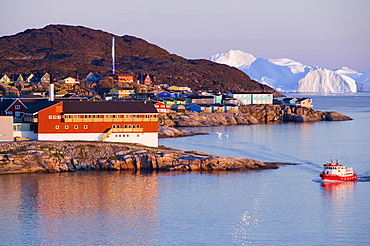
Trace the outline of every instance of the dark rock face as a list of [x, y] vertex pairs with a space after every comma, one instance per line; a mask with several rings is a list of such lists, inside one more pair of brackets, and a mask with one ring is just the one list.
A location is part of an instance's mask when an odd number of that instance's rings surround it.
[[120, 37], [101, 31], [80, 26], [50, 25], [40, 29], [29, 29], [21, 33], [11, 36], [0, 37], [0, 73], [35, 73], [39, 71], [53, 73], [56, 77], [69, 76], [82, 78], [91, 72], [104, 76], [111, 74], [111, 38], [115, 36], [116, 68], [116, 73], [129, 73], [136, 74], [145, 73], [155, 76], [156, 82], [166, 83], [170, 85], [187, 86], [193, 88], [211, 88], [217, 91], [259, 91], [272, 92], [277, 96], [283, 95], [270, 87], [252, 80], [246, 74], [235, 68], [215, 63], [204, 59], [194, 60], [188, 60], [167, 51], [142, 39], [127, 35]]

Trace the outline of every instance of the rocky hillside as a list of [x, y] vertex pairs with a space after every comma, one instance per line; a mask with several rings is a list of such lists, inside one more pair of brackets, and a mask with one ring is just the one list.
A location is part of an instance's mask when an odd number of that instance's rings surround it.
[[128, 73], [137, 74], [144, 73], [154, 75], [156, 82], [166, 83], [170, 85], [187, 86], [193, 88], [211, 88], [217, 91], [261, 91], [274, 92], [275, 96], [283, 96], [270, 87], [251, 80], [248, 75], [235, 68], [203, 59], [189, 60], [168, 52], [161, 48], [142, 39], [126, 35], [121, 37], [99, 30], [95, 30], [80, 26], [50, 25], [40, 29], [30, 29], [12, 36], [5, 36], [0, 38], [0, 73], [27, 73], [46, 72], [53, 73], [56, 77], [67, 76], [82, 78], [91, 72], [104, 76], [111, 74], [111, 38], [115, 36], [116, 64], [116, 73]]

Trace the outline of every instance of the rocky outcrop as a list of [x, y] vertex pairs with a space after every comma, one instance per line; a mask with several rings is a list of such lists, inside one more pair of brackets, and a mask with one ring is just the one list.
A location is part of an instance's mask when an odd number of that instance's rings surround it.
[[159, 123], [160, 125], [164, 125], [176, 127], [184, 127], [207, 126], [232, 125], [253, 124], [259, 123], [257, 119], [249, 114], [241, 113], [206, 113], [190, 112], [185, 113], [169, 113], [165, 115], [161, 115]]
[[256, 160], [244, 158], [234, 158], [210, 155], [199, 152], [189, 152], [161, 147], [157, 148], [143, 147], [122, 144], [81, 142], [48, 142], [27, 141], [23, 142], [4, 142], [0, 143], [0, 174], [42, 172], [65, 172], [83, 170], [132, 170], [137, 171], [141, 170], [160, 171], [213, 171], [242, 170], [250, 170], [273, 169], [278, 168], [279, 163], [266, 163]]
[[206, 133], [195, 131], [190, 131], [190, 132], [178, 129], [173, 127], [165, 126], [159, 126], [158, 129], [158, 136], [161, 138], [166, 138], [183, 137], [195, 135], [202, 135], [206, 134]]
[[270, 123], [297, 122], [333, 121], [352, 120], [351, 118], [336, 112], [327, 112], [317, 111], [311, 108], [271, 105], [252, 105], [248, 106], [243, 106], [239, 107], [239, 113], [200, 113], [196, 112], [176, 113], [172, 112], [165, 115], [161, 115], [159, 123], [163, 126], [178, 127], [190, 127], [209, 126], [232, 125], [242, 125], [249, 124]]

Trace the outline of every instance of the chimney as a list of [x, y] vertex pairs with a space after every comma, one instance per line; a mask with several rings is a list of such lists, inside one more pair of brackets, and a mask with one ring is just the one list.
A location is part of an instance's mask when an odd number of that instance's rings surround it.
[[112, 37], [112, 73], [114, 76], [115, 72], [115, 39], [116, 38]]
[[54, 87], [53, 78], [52, 74], [50, 74], [50, 78], [49, 91], [49, 101], [54, 101]]

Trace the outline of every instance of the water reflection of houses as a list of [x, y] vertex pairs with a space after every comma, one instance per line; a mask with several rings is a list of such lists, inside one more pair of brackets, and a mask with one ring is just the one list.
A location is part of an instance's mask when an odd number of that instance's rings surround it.
[[[33, 185], [31, 197], [38, 198], [33, 200], [36, 208], [32, 210], [33, 216], [38, 218], [38, 226], [42, 231], [38, 232], [39, 236], [47, 237], [61, 235], [66, 231], [76, 232], [95, 233], [101, 231], [102, 242], [105, 238], [117, 238], [118, 242], [128, 241], [130, 237], [142, 238], [142, 241], [152, 241], [157, 233], [156, 231], [158, 220], [158, 182], [156, 174], [146, 175], [138, 175], [126, 174], [121, 172], [107, 173], [99, 173], [91, 172], [89, 173], [62, 173], [43, 175], [37, 176], [37, 185]], [[21, 183], [21, 190], [28, 190], [30, 186], [26, 183]], [[129, 231], [131, 235], [125, 235], [124, 231]], [[22, 191], [18, 194], [22, 197]], [[20, 199], [20, 201], [25, 201], [25, 199]]]

